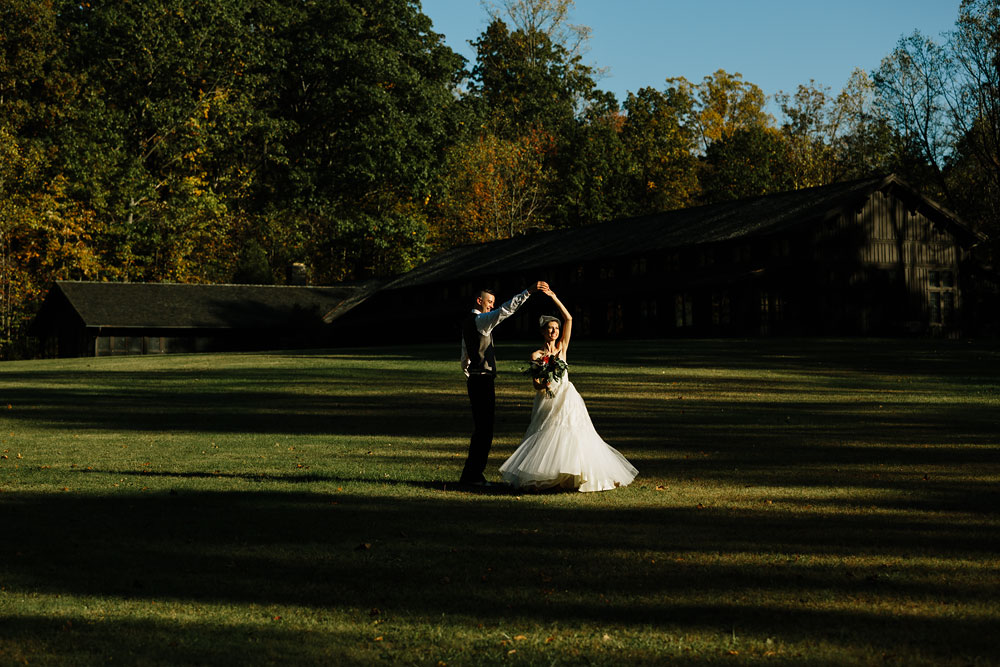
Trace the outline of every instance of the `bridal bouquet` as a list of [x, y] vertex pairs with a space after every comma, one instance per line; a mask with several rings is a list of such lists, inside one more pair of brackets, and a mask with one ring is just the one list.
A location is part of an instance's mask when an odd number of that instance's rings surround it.
[[547, 396], [551, 398], [555, 395], [550, 388], [552, 383], [560, 381], [565, 374], [568, 367], [567, 363], [556, 355], [544, 355], [531, 362], [527, 369], [523, 370], [524, 374], [530, 375], [532, 379], [542, 381], [545, 385], [545, 392]]

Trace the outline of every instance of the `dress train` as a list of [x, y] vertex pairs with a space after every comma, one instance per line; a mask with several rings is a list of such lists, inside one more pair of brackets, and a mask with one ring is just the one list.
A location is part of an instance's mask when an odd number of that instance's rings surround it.
[[531, 419], [522, 442], [509, 459], [501, 465], [500, 472], [504, 482], [514, 487], [538, 490], [557, 488], [577, 489], [582, 492], [601, 491], [629, 485], [638, 472], [623, 455], [603, 441], [594, 427], [582, 397], [570, 381], [567, 373], [551, 387], [554, 396], [549, 397], [542, 391], [536, 392]]

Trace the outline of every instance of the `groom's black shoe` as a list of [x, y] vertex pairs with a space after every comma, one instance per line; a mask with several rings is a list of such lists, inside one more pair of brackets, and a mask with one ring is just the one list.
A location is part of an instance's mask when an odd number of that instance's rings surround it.
[[464, 477], [460, 478], [459, 483], [461, 485], [475, 485], [480, 486], [487, 482], [483, 475], [481, 475], [477, 478], [471, 477]]

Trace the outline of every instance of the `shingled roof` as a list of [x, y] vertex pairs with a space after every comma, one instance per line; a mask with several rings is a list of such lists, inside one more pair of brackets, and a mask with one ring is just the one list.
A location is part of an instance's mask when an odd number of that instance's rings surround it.
[[961, 223], [956, 216], [918, 193], [894, 175], [889, 175], [685, 209], [681, 209], [586, 226], [545, 232], [488, 243], [458, 247], [443, 253], [387, 284], [384, 289], [404, 288], [446, 281], [460, 275], [470, 277], [535, 269], [546, 264], [568, 264], [641, 254], [646, 252], [681, 248], [773, 234], [794, 226], [821, 222], [860, 208], [874, 192], [892, 190], [913, 209], [944, 225], [965, 243], [972, 244], [981, 239]]
[[[324, 287], [181, 284], [167, 283], [112, 283], [69, 281], [57, 281], [50, 291], [46, 304], [64, 299], [86, 327], [223, 330], [228, 329], [279, 329], [312, 320], [329, 322], [346, 312], [369, 295], [376, 286], [370, 283]], [[45, 319], [45, 305], [38, 319]]]

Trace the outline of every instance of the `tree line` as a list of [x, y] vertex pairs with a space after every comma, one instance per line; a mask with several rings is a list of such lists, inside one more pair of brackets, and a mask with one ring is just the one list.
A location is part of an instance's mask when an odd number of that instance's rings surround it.
[[470, 63], [447, 47], [416, 0], [158, 0], [130, 1], [0, 0], [0, 356], [25, 354], [25, 327], [53, 279], [284, 284], [293, 263], [305, 264], [314, 285], [399, 274], [444, 248], [896, 171], [976, 227], [997, 237], [1000, 184], [1000, 0], [963, 0], [953, 29], [940, 43], [918, 33], [902, 38], [875, 72], [857, 71], [837, 94], [812, 81], [775, 97], [779, 118], [765, 111], [769, 101], [758, 86], [722, 69], [697, 82], [667, 76], [662, 87], [644, 87], [621, 100], [599, 88], [600, 72], [583, 57], [588, 29], [568, 23], [573, 0], [508, 0], [491, 7], [488, 27], [472, 42], [476, 59]]

